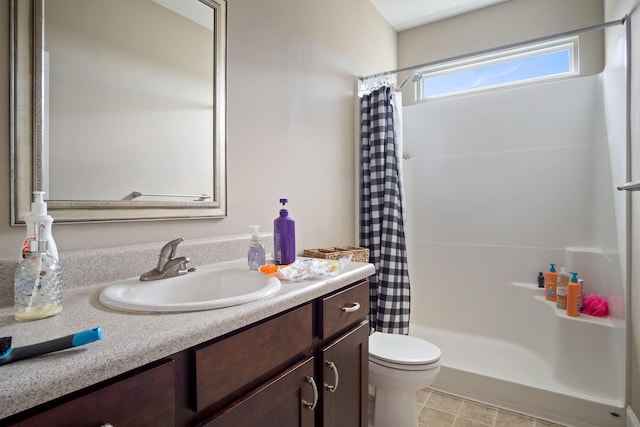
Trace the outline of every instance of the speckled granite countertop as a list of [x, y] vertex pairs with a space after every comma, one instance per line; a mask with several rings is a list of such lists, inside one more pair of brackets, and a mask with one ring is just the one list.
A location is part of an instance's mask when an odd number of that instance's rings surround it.
[[[337, 276], [315, 281], [283, 282], [280, 290], [275, 295], [243, 305], [214, 310], [182, 313], [149, 314], [115, 311], [99, 304], [99, 294], [108, 284], [94, 284], [63, 291], [63, 312], [55, 317], [27, 323], [14, 321], [13, 307], [0, 307], [0, 337], [13, 336], [12, 347], [18, 347], [63, 336], [98, 326], [104, 329], [104, 339], [84, 346], [0, 366], [0, 419], [115, 376], [199, 344], [306, 302], [369, 276], [375, 272], [372, 264], [351, 263]], [[241, 260], [239, 265], [246, 265], [246, 260]]]

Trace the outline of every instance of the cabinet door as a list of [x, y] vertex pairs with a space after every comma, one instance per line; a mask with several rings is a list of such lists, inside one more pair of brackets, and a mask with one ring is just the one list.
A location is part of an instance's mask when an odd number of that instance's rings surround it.
[[17, 427], [77, 427], [111, 425], [119, 427], [123, 426], [140, 427], [170, 427], [175, 425], [175, 374], [173, 360], [163, 360], [160, 364], [74, 399], [25, 420], [9, 425]]
[[322, 366], [319, 370], [322, 376], [321, 423], [322, 427], [368, 427], [368, 348], [369, 326], [368, 321], [364, 320], [355, 328], [337, 338], [321, 349], [321, 360]]
[[314, 376], [314, 358], [310, 358], [292, 367], [231, 405], [220, 413], [198, 425], [198, 427], [287, 427], [313, 427], [317, 401], [319, 397]]

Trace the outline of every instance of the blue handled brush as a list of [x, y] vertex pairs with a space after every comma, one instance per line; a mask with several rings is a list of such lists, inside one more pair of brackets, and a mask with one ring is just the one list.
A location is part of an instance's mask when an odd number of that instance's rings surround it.
[[31, 345], [21, 347], [13, 348], [11, 346], [12, 337], [4, 337], [0, 338], [0, 365], [2, 365], [16, 361], [48, 353], [62, 350], [83, 345], [99, 340], [103, 339], [103, 332], [101, 327], [97, 327], [63, 337]]

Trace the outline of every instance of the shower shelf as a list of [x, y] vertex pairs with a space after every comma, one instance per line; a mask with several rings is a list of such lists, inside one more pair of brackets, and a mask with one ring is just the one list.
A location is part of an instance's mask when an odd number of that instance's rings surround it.
[[569, 316], [566, 314], [566, 310], [558, 309], [555, 302], [551, 302], [546, 300], [545, 296], [535, 296], [534, 298], [538, 301], [547, 305], [555, 311], [555, 314], [559, 317], [571, 320], [601, 325], [607, 327], [615, 328], [624, 326], [624, 323], [614, 319], [610, 316], [604, 317], [596, 317], [588, 315], [582, 314], [580, 316], [576, 317]]
[[616, 319], [610, 315], [606, 317], [596, 317], [583, 314], [577, 317], [572, 317], [567, 315], [565, 310], [556, 308], [556, 302], [547, 301], [544, 295], [544, 288], [539, 288], [537, 284], [518, 282], [511, 282], [511, 285], [521, 290], [531, 296], [537, 301], [546, 305], [553, 310], [558, 317], [579, 322], [584, 322], [601, 325], [606, 327], [617, 328], [624, 327], [624, 321]]

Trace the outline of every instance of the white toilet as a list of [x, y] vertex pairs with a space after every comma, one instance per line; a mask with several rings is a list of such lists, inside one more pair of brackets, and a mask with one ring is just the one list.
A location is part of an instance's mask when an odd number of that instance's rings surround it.
[[418, 418], [416, 402], [416, 392], [430, 385], [434, 381], [440, 370], [440, 362], [441, 352], [439, 348], [430, 342], [406, 335], [375, 332], [369, 336], [369, 384], [375, 391], [373, 422], [373, 427], [418, 427]]

